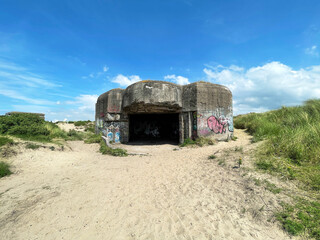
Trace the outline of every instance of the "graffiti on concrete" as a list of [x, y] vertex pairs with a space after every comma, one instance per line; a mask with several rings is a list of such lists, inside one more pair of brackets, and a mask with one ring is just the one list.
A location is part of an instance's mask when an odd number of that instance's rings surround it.
[[223, 115], [218, 118], [217, 117], [212, 115], [207, 120], [207, 124], [209, 129], [215, 133], [217, 134], [221, 134], [226, 133], [227, 128], [230, 132], [233, 132], [233, 122], [232, 118], [230, 118], [223, 116]]
[[119, 131], [115, 133], [115, 143], [119, 143], [120, 141], [120, 132]]
[[109, 141], [113, 141], [113, 133], [112, 132], [108, 132], [107, 137]]
[[120, 115], [118, 114], [113, 114], [107, 113], [105, 118], [107, 122], [108, 121], [116, 121], [120, 120]]
[[107, 137], [109, 141], [114, 141], [115, 143], [119, 143], [120, 141], [121, 136], [120, 131], [120, 123], [118, 122], [103, 122], [103, 120], [101, 119], [97, 121], [97, 126], [102, 130], [100, 130], [103, 134], [103, 135]]
[[107, 110], [109, 112], [119, 112], [120, 110], [119, 106], [113, 105], [114, 106], [109, 106]]
[[96, 123], [96, 126], [99, 128], [103, 128], [103, 119], [98, 119]]

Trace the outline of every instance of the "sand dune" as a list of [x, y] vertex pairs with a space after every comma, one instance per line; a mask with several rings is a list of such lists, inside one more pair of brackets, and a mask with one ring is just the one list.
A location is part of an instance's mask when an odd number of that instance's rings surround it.
[[16, 173], [0, 180], [0, 239], [146, 239], [263, 239], [290, 239], [273, 220], [266, 221], [270, 216], [270, 211], [258, 211], [266, 203], [270, 205], [268, 210], [272, 211], [272, 194], [250, 185], [239, 173], [237, 169], [222, 167], [214, 161], [208, 161], [208, 156], [216, 152], [222, 152], [228, 148], [249, 145], [249, 136], [239, 130], [236, 134], [239, 138], [236, 142], [221, 142], [216, 145], [199, 148], [187, 148], [176, 150], [177, 146], [171, 145], [135, 146], [126, 146], [130, 151], [149, 153], [149, 156], [130, 156], [123, 158], [100, 155], [97, 144], [88, 145], [81, 142], [69, 142], [64, 151], [46, 149], [32, 150], [22, 150], [12, 161]]

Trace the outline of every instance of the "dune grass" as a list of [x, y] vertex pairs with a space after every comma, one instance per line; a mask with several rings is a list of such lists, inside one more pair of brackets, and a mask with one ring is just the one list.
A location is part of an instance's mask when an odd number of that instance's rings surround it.
[[88, 144], [96, 143], [100, 143], [100, 142], [102, 138], [102, 136], [101, 138], [102, 134], [93, 134], [93, 135], [86, 139], [84, 142]]
[[106, 145], [105, 141], [102, 138], [100, 141], [100, 149], [99, 149], [102, 154], [106, 154], [114, 156], [118, 156], [123, 157], [128, 156], [128, 154], [126, 150], [120, 148], [116, 148], [114, 149]]
[[2, 161], [0, 161], [0, 178], [5, 177], [3, 176], [7, 176], [11, 174], [13, 173], [10, 171], [10, 165]]
[[0, 137], [0, 147], [5, 145], [8, 144], [12, 144], [15, 142], [13, 140], [7, 137], [1, 136]]
[[178, 146], [182, 147], [193, 146], [197, 146], [202, 147], [206, 145], [213, 145], [215, 144], [215, 140], [210, 138], [202, 137], [200, 137], [193, 140], [190, 138], [185, 139], [183, 143]]
[[[290, 107], [283, 107], [280, 109], [263, 113], [252, 113], [235, 117], [234, 124], [235, 128], [246, 129], [253, 137], [253, 142], [265, 140], [259, 148], [257, 152], [257, 160], [255, 164], [258, 169], [268, 172], [272, 174], [277, 174], [290, 180], [295, 180], [303, 190], [307, 190], [314, 199], [314, 201], [305, 200], [299, 200], [295, 205], [284, 205], [282, 212], [278, 214], [278, 218], [283, 224], [284, 228], [292, 234], [298, 234], [305, 232], [316, 239], [320, 239], [320, 222], [319, 218], [320, 206], [320, 196], [319, 192], [320, 188], [320, 100], [308, 100], [302, 106]], [[308, 218], [302, 217], [307, 214]], [[297, 210], [291, 211], [292, 208]]]

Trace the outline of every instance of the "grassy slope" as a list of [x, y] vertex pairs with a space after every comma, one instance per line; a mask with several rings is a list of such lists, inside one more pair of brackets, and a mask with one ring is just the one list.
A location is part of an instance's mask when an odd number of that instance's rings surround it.
[[258, 150], [256, 167], [273, 174], [278, 174], [288, 179], [295, 179], [300, 187], [305, 190], [308, 189], [308, 194], [313, 200], [302, 199], [295, 198], [295, 205], [290, 205], [284, 204], [282, 212], [278, 213], [278, 218], [283, 224], [284, 228], [292, 234], [299, 234], [305, 232], [316, 239], [320, 239], [320, 196], [319, 192], [320, 188], [320, 100], [308, 100], [304, 105], [295, 107], [282, 107], [281, 109], [260, 114], [254, 113], [235, 117], [234, 124], [236, 128], [247, 129], [249, 133], [253, 135], [253, 141], [266, 140]]

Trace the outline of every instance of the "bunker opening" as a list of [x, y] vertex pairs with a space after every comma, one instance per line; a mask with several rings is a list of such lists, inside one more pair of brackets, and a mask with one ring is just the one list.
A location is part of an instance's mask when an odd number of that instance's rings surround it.
[[171, 113], [169, 114], [133, 114], [129, 115], [129, 131], [130, 137], [129, 142], [138, 142], [161, 143], [179, 143], [179, 113]]

